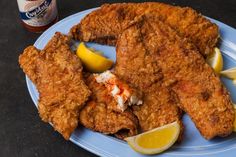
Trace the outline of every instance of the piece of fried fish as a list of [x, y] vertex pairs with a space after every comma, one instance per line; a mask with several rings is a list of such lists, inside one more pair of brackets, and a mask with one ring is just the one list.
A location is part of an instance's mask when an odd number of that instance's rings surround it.
[[96, 131], [101, 132], [105, 134], [113, 134], [117, 137], [123, 139], [123, 138], [136, 135], [138, 132], [138, 120], [134, 114], [132, 113], [130, 109], [126, 109], [125, 111], [121, 112], [117, 112], [117, 103], [114, 98], [110, 95], [106, 87], [102, 84], [96, 82], [95, 77], [91, 74], [87, 74], [86, 79], [86, 83], [92, 92], [91, 98], [90, 99], [80, 113], [80, 120], [81, 124], [90, 129]]
[[83, 80], [82, 73], [82, 65], [80, 61], [76, 55], [71, 52], [69, 47], [70, 39], [66, 36], [60, 33], [56, 33], [46, 46], [42, 51], [39, 50], [33, 46], [30, 46], [25, 49], [23, 54], [20, 55], [19, 60], [20, 65], [23, 70], [36, 86], [38, 90], [39, 94], [39, 100], [38, 107], [40, 116], [44, 122], [51, 122], [54, 128], [63, 135], [64, 138], [68, 140], [70, 136], [78, 124], [79, 111], [82, 107], [89, 96], [91, 92], [86, 85]]
[[187, 38], [193, 42], [204, 56], [206, 56], [213, 51], [218, 39], [219, 35], [218, 27], [200, 14], [194, 10], [188, 7], [183, 7], [173, 6], [161, 3], [155, 2], [148, 2], [144, 3], [125, 3], [107, 4], [103, 5], [98, 9], [87, 15], [79, 24], [75, 26], [71, 29], [71, 33], [75, 39], [83, 41], [93, 41], [104, 44], [115, 45], [118, 36], [125, 28], [129, 26], [130, 22], [140, 15], [147, 14], [157, 17], [162, 21], [173, 29], [181, 36]]
[[[134, 106], [134, 112], [139, 120], [141, 127], [151, 129], [151, 124], [154, 123], [158, 124], [157, 126], [169, 123], [175, 119], [178, 119], [177, 109], [175, 107], [176, 104], [188, 114], [191, 118], [202, 135], [205, 139], [210, 139], [216, 136], [227, 136], [232, 132], [234, 119], [234, 110], [228, 93], [222, 84], [219, 77], [215, 74], [212, 68], [207, 64], [194, 45], [193, 45], [186, 39], [181, 37], [171, 28], [157, 18], [144, 15], [135, 22], [122, 33], [118, 39], [117, 44], [117, 63], [115, 69], [117, 75], [145, 93], [144, 104], [141, 106]], [[174, 101], [170, 101], [165, 95], [167, 89], [171, 92], [174, 99], [169, 99]], [[160, 121], [163, 117], [163, 123], [159, 125]]]

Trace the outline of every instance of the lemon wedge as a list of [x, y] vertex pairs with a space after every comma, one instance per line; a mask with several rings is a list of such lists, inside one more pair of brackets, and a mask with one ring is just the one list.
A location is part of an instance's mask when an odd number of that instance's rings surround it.
[[214, 50], [214, 51], [211, 55], [207, 57], [207, 60], [206, 60], [209, 65], [213, 68], [216, 73], [220, 73], [222, 71], [223, 65], [223, 58], [221, 53], [219, 49], [215, 47]]
[[234, 111], [235, 115], [234, 126], [234, 132], [236, 132], [236, 104], [233, 104], [234, 108], [235, 113]]
[[90, 48], [87, 48], [83, 42], [81, 42], [78, 47], [76, 53], [77, 55], [81, 60], [87, 70], [91, 72], [103, 72], [109, 69], [113, 65], [113, 61], [102, 56], [100, 52], [96, 53], [96, 51]]
[[228, 69], [223, 71], [222, 70], [220, 74], [228, 78], [232, 79], [236, 79], [236, 68], [230, 68], [232, 69]]
[[236, 79], [235, 79], [232, 81], [235, 86], [236, 84]]
[[132, 148], [136, 151], [143, 154], [155, 154], [160, 153], [172, 146], [175, 143], [178, 138], [180, 131], [180, 125], [176, 122], [169, 124], [143, 133], [138, 135], [126, 138], [125, 139], [131, 147]]

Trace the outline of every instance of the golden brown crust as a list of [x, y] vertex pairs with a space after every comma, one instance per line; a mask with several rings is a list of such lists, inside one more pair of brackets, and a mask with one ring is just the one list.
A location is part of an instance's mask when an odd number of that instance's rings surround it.
[[[163, 75], [160, 68], [154, 55], [148, 52], [148, 48], [143, 45], [147, 40], [148, 43], [149, 38], [142, 39], [140, 34], [139, 25], [135, 24], [129, 28], [122, 33], [117, 42], [117, 46], [116, 48], [117, 52], [115, 72], [121, 79], [125, 80], [132, 86], [142, 91], [144, 94], [143, 104], [140, 106], [134, 106], [133, 109], [134, 114], [138, 117], [140, 126], [142, 131], [143, 132], [171, 123], [177, 120], [181, 126], [183, 126], [181, 121], [182, 113], [178, 106], [179, 101], [175, 94], [162, 83]], [[156, 43], [154, 41], [153, 45], [154, 47]], [[182, 128], [181, 134], [183, 130]]]
[[118, 113], [111, 110], [107, 109], [107, 104], [97, 102], [93, 101], [89, 101], [83, 109], [81, 110], [80, 115], [80, 120], [81, 124], [90, 129], [96, 131], [106, 134], [113, 134], [117, 137], [121, 139], [123, 139], [126, 137], [133, 136], [137, 134], [138, 132], [137, 127], [138, 129], [138, 122], [137, 118], [133, 115], [131, 111], [127, 110], [121, 113]]
[[101, 8], [96, 10], [89, 14], [77, 25], [72, 28], [70, 32], [74, 38], [83, 41], [94, 41], [102, 44], [115, 45], [118, 36], [123, 30], [129, 26], [130, 22], [141, 15], [146, 14], [157, 17], [158, 18], [177, 32], [179, 36], [185, 37], [195, 44], [202, 54], [205, 56], [212, 52], [218, 40], [219, 35], [219, 31], [217, 25], [212, 23], [207, 19], [192, 9], [187, 7], [182, 8], [177, 6], [173, 6], [161, 3], [155, 2], [146, 2], [144, 3], [126, 3], [106, 4], [101, 6]]
[[41, 51], [32, 46], [30, 46], [24, 50], [24, 53], [20, 55], [19, 60], [20, 65], [23, 70], [36, 86], [39, 92], [39, 113], [43, 121], [47, 122], [51, 122], [56, 130], [62, 134], [65, 139], [69, 139], [71, 134], [78, 125], [78, 113], [81, 108], [84, 104], [90, 94], [90, 92], [83, 80], [82, 73], [82, 65], [80, 61], [77, 56], [70, 51], [69, 42], [70, 41], [68, 37], [57, 32], [52, 39], [48, 43], [45, 48]]
[[[164, 108], [163, 106], [168, 105], [168, 100], [170, 100], [170, 104], [179, 106], [186, 112], [187, 112], [201, 133], [206, 139], [210, 139], [216, 136], [226, 136], [232, 133], [234, 117], [234, 110], [228, 94], [225, 88], [221, 83], [219, 78], [214, 72], [212, 68], [208, 66], [204, 59], [199, 53], [197, 49], [186, 39], [178, 36], [176, 32], [158, 19], [144, 16], [122, 33], [117, 42], [117, 57], [116, 74], [128, 81], [135, 86], [139, 86], [147, 93], [146, 100], [143, 106], [133, 112], [138, 116], [141, 127], [148, 126], [154, 122], [149, 119], [158, 119], [158, 115], [163, 115], [168, 117], [162, 121], [167, 122], [175, 117], [178, 118], [177, 113], [179, 113], [174, 110], [169, 114], [170, 107]], [[162, 93], [168, 89], [171, 93], [171, 97]], [[159, 109], [158, 105], [159, 105], [164, 109]], [[153, 118], [151, 116], [151, 114], [154, 110]], [[157, 100], [157, 105], [154, 100]]]
[[138, 132], [138, 121], [134, 114], [128, 109], [123, 112], [117, 111], [117, 104], [115, 100], [110, 96], [105, 86], [101, 84], [97, 83], [93, 75], [88, 74], [86, 78], [86, 82], [92, 92], [92, 94], [90, 100], [81, 111], [80, 114], [80, 121], [82, 125], [95, 131], [101, 132], [107, 134], [113, 134], [117, 137], [122, 139], [129, 136], [133, 136], [137, 134]]

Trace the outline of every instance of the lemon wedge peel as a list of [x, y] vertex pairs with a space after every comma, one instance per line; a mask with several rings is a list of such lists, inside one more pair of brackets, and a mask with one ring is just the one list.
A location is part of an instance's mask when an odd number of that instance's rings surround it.
[[[235, 68], [231, 68], [223, 71], [222, 70], [220, 74], [225, 77], [235, 80], [236, 78], [236, 66]], [[234, 82], [235, 82], [235, 81], [234, 80]]]
[[207, 60], [207, 62], [214, 70], [218, 75], [222, 70], [223, 68], [223, 58], [221, 53], [219, 49], [220, 48], [215, 47], [214, 49], [214, 53], [212, 53], [209, 57], [208, 55], [206, 62]]
[[125, 139], [131, 147], [133, 149], [138, 152], [142, 154], [157, 154], [162, 152], [166, 150], [172, 146], [176, 141], [177, 140], [180, 133], [180, 126], [178, 122], [174, 122], [164, 126], [148, 131], [138, 135], [126, 138]]
[[107, 70], [112, 67], [113, 63], [113, 61], [104, 57], [103, 57], [101, 53], [97, 54], [98, 53], [94, 52], [89, 48], [87, 48], [83, 42], [81, 42], [78, 47], [76, 53], [77, 55], [81, 60], [87, 70], [91, 72], [102, 72]]

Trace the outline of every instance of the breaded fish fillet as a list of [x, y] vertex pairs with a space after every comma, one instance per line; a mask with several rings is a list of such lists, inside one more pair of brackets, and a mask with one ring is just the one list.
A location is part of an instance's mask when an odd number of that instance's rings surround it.
[[123, 139], [123, 138], [135, 135], [138, 133], [138, 120], [134, 114], [129, 110], [131, 109], [127, 109], [123, 112], [116, 112], [117, 108], [117, 103], [113, 97], [108, 92], [106, 87], [102, 84], [97, 83], [93, 75], [88, 75], [86, 81], [87, 84], [92, 92], [91, 98], [90, 100], [81, 111], [80, 114], [80, 121], [84, 126], [93, 130], [107, 134], [113, 134], [117, 137]]
[[[179, 101], [173, 91], [165, 86], [162, 81], [163, 77], [163, 73], [161, 72], [161, 68], [158, 66], [156, 58], [147, 52], [143, 45], [143, 41], [136, 30], [129, 29], [122, 33], [120, 38], [118, 38], [117, 47], [117, 53], [115, 71], [116, 75], [120, 77], [121, 79], [126, 80], [129, 85], [133, 87], [138, 89], [144, 93], [143, 104], [139, 106], [134, 106], [133, 109], [134, 114], [138, 117], [142, 132], [143, 132], [177, 121], [181, 126], [181, 136], [183, 131], [183, 125], [181, 119], [182, 113], [178, 106]], [[129, 52], [132, 48], [133, 52]]]
[[147, 14], [157, 17], [166, 24], [173, 28], [180, 36], [187, 38], [193, 42], [204, 56], [208, 55], [211, 51], [212, 53], [219, 36], [218, 27], [214, 24], [191, 8], [174, 6], [156, 2], [147, 2], [145, 3], [125, 3], [107, 4], [103, 5], [98, 9], [87, 15], [79, 24], [75, 26], [71, 29], [71, 33], [75, 39], [83, 41], [93, 41], [104, 44], [115, 45], [118, 36], [125, 28], [129, 26], [130, 22], [140, 15]]
[[[170, 107], [163, 107], [168, 103], [159, 103], [161, 102], [165, 102], [168, 97], [163, 96], [163, 91], [170, 90], [178, 101], [180, 103], [172, 102], [168, 102], [173, 106], [177, 105], [189, 115], [202, 135], [205, 139], [210, 139], [216, 136], [227, 136], [232, 132], [234, 119], [234, 110], [228, 93], [218, 77], [210, 66], [206, 63], [204, 59], [199, 53], [195, 46], [189, 43], [187, 39], [181, 37], [172, 29], [158, 19], [153, 17], [143, 16], [124, 31], [118, 39], [117, 44], [117, 57], [116, 74], [134, 86], [137, 86], [146, 93], [146, 106], [136, 107], [134, 113], [138, 116], [141, 126], [146, 125], [151, 125], [147, 122], [147, 118], [151, 119], [150, 122], [158, 121], [159, 117], [167, 115], [172, 119], [174, 115], [176, 120], [178, 118], [176, 113], [168, 115], [170, 112]], [[160, 86], [164, 86], [164, 88], [157, 88]], [[156, 112], [160, 112], [162, 114], [156, 114]]]
[[40, 116], [44, 122], [51, 122], [56, 130], [62, 134], [65, 139], [69, 139], [70, 136], [74, 130], [78, 126], [79, 111], [82, 107], [89, 96], [90, 92], [83, 80], [82, 73], [82, 65], [80, 61], [77, 56], [73, 54], [70, 50], [68, 37], [57, 32], [52, 39], [48, 43], [45, 48], [41, 51], [32, 46], [27, 47], [24, 51], [24, 53], [20, 55], [19, 60], [20, 65], [23, 70], [26, 74], [33, 82], [36, 86], [38, 90], [39, 94], [39, 102], [38, 106]]

